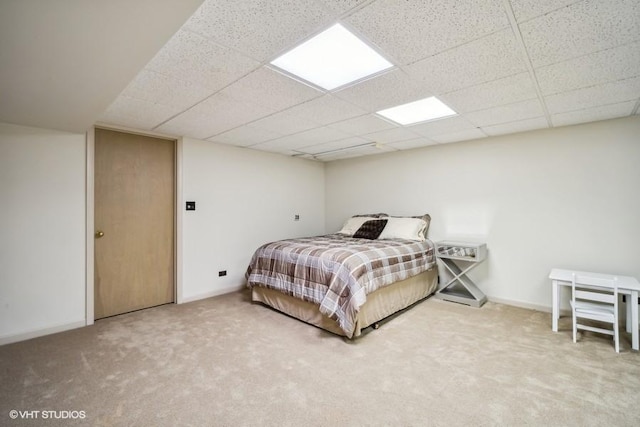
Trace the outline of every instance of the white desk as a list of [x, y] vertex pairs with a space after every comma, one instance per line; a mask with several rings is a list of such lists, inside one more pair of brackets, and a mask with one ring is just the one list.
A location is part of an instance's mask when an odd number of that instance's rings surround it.
[[580, 276], [582, 281], [580, 284], [589, 285], [589, 278], [610, 280], [614, 277], [618, 277], [618, 289], [619, 293], [628, 295], [626, 306], [627, 314], [626, 331], [632, 333], [632, 350], [639, 350], [638, 300], [638, 295], [640, 291], [640, 283], [637, 279], [633, 277], [577, 271], [561, 269], [552, 269], [549, 278], [552, 279], [552, 331], [558, 332], [558, 322], [561, 302], [560, 297], [560, 286], [571, 286], [572, 280], [572, 273], [576, 273], [576, 276]]

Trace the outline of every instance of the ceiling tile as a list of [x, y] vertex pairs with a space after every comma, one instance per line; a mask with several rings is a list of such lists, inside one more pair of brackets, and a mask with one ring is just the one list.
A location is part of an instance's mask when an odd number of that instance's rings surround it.
[[527, 100], [482, 110], [466, 113], [465, 117], [474, 124], [481, 127], [533, 118], [543, 116], [544, 112], [538, 98]]
[[435, 135], [439, 135], [466, 130], [472, 130], [476, 128], [476, 126], [462, 116], [455, 116], [431, 121], [424, 123], [411, 126], [408, 128], [413, 132], [422, 136], [431, 137]]
[[406, 67], [407, 73], [415, 79], [421, 80], [436, 94], [445, 93], [512, 75], [527, 70], [526, 66], [522, 59], [522, 55], [511, 28], [492, 34], [427, 58]]
[[159, 131], [183, 135], [199, 139], [204, 139], [247, 123], [273, 113], [273, 111], [261, 106], [238, 101], [220, 92], [210, 98], [172, 119], [158, 128]]
[[438, 143], [425, 137], [413, 139], [403, 141], [395, 142], [387, 144], [387, 145], [392, 147], [398, 150], [406, 150], [424, 147], [437, 144]]
[[430, 138], [439, 143], [450, 143], [483, 138], [487, 136], [484, 132], [479, 129], [470, 129], [434, 136]]
[[601, 105], [616, 104], [626, 101], [635, 100], [640, 97], [640, 77], [637, 77], [629, 79], [575, 90], [561, 93], [545, 97], [545, 102], [550, 113], [554, 114], [595, 107]]
[[263, 144], [260, 144], [252, 146], [249, 149], [256, 150], [267, 152], [276, 153], [284, 155], [289, 156], [299, 155], [300, 153], [296, 151], [288, 149], [268, 146], [263, 146]]
[[151, 130], [156, 126], [181, 111], [174, 107], [120, 95], [103, 114], [99, 117], [98, 121], [108, 124], [116, 125], [147, 130]]
[[225, 46], [231, 47], [261, 62], [273, 59], [285, 50], [291, 48], [302, 40], [330, 26], [334, 20], [334, 14], [321, 4], [312, 0], [207, 0], [185, 25], [186, 28], [199, 33]]
[[515, 75], [474, 86], [439, 96], [442, 101], [457, 112], [462, 113], [490, 108], [538, 97], [535, 88], [529, 73], [521, 73]]
[[[99, 120], [103, 123], [150, 130], [292, 155], [306, 149], [314, 153], [370, 142], [383, 143], [383, 150], [369, 147], [337, 153], [322, 161], [478, 138], [549, 127], [544, 108], [550, 113], [556, 126], [606, 119], [637, 113], [640, 102], [640, 0], [432, 0], [206, 0], [200, 10], [179, 30], [126, 88]], [[338, 20], [399, 66], [379, 75], [328, 94], [285, 76], [265, 62], [334, 24]], [[377, 115], [376, 111], [435, 95], [459, 114], [453, 117], [402, 127]], [[504, 8], [513, 10], [536, 76], [530, 74]], [[537, 96], [542, 92], [544, 106]]]
[[283, 75], [266, 67], [261, 67], [227, 87], [222, 91], [226, 94], [238, 100], [259, 104], [277, 111], [285, 109], [323, 95], [324, 93], [311, 87]]
[[322, 0], [320, 1], [332, 10], [335, 14], [340, 15], [363, 4], [370, 2], [372, 0]]
[[340, 131], [326, 127], [321, 127], [296, 134], [286, 136], [263, 143], [254, 147], [261, 149], [267, 147], [271, 149], [280, 150], [286, 149], [295, 150], [303, 147], [344, 139], [351, 136]]
[[602, 106], [575, 111], [551, 115], [554, 126], [560, 126], [571, 125], [609, 119], [631, 115], [636, 102], [635, 100], [626, 102]]
[[481, 127], [482, 131], [491, 136], [528, 131], [538, 129], [547, 128], [549, 127], [545, 117], [537, 117], [539, 118], [534, 118], [491, 126]]
[[407, 128], [394, 128], [396, 129], [385, 130], [371, 133], [364, 135], [364, 137], [373, 141], [385, 144], [407, 140], [411, 139], [415, 139], [420, 136], [416, 133], [406, 129]]
[[151, 70], [143, 69], [121, 94], [124, 96], [155, 103], [171, 106], [179, 112], [198, 103], [213, 93], [213, 91], [186, 81], [180, 80], [174, 77], [158, 73]]
[[364, 34], [375, 44], [381, 47], [383, 51], [389, 53], [400, 64], [409, 64], [426, 57], [510, 26], [500, 0], [475, 1], [471, 0], [438, 0], [426, 2], [422, 0], [379, 0], [352, 14], [346, 21]]
[[317, 154], [329, 151], [347, 149], [351, 147], [355, 147], [360, 146], [366, 144], [371, 144], [371, 141], [362, 138], [356, 137], [351, 137], [339, 140], [325, 143], [312, 145], [298, 148], [297, 151], [312, 154]]
[[255, 128], [267, 131], [280, 133], [284, 135], [297, 133], [311, 129], [321, 127], [322, 125], [313, 121], [286, 111], [282, 111], [261, 119], [255, 121], [251, 123], [251, 126]]
[[515, 18], [520, 23], [525, 21], [551, 12], [582, 0], [510, 0], [510, 1]]
[[363, 115], [368, 112], [351, 104], [329, 95], [324, 96], [293, 107], [285, 111], [292, 114], [300, 116], [324, 125]]
[[636, 0], [585, 0], [524, 23], [519, 26], [526, 47], [533, 66], [537, 67], [567, 60], [572, 58], [635, 41], [640, 38], [640, 3]]
[[221, 46], [201, 36], [185, 30], [180, 30], [160, 51], [145, 68], [163, 74], [213, 90], [219, 90], [260, 65], [259, 63], [230, 49]]
[[187, 137], [204, 140], [214, 134], [216, 134], [224, 130], [224, 127], [219, 124], [221, 123], [209, 123], [207, 116], [195, 114], [188, 111], [153, 129], [160, 132], [169, 134], [180, 135]]
[[535, 71], [542, 93], [547, 95], [629, 78], [640, 75], [640, 41], [626, 45], [602, 51], [563, 62], [540, 68]]
[[210, 141], [239, 146], [248, 146], [258, 144], [269, 140], [278, 138], [283, 136], [282, 134], [266, 131], [261, 129], [257, 129], [249, 125], [245, 125], [217, 135], [207, 139]]
[[390, 107], [403, 104], [431, 96], [433, 93], [426, 87], [425, 83], [412, 79], [400, 69], [396, 69], [389, 72], [349, 87], [334, 93], [334, 96], [352, 103], [370, 112], [375, 112]]
[[374, 115], [370, 114], [331, 124], [329, 127], [340, 130], [346, 133], [357, 135], [358, 134], [365, 134], [383, 130], [396, 128], [397, 126]]

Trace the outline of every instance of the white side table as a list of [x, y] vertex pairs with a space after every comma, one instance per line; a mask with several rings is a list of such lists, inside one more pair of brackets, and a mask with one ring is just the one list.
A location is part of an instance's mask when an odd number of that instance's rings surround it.
[[[443, 263], [446, 268], [453, 276], [443, 287], [439, 289], [435, 295], [438, 299], [469, 305], [475, 307], [481, 307], [487, 300], [485, 295], [466, 274], [486, 259], [487, 249], [485, 243], [477, 243], [450, 241], [442, 241], [436, 243], [436, 255]], [[462, 268], [456, 263], [456, 260], [467, 265]]]

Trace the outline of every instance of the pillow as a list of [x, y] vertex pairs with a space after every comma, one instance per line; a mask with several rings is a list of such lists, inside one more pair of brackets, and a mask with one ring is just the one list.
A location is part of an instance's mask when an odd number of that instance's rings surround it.
[[429, 214], [423, 214], [425, 215], [413, 216], [394, 216], [394, 218], [412, 218], [421, 219], [426, 222], [426, 226], [421, 236], [422, 236], [422, 240], [426, 240], [431, 218]]
[[388, 217], [389, 215], [385, 213], [377, 213], [375, 214], [360, 214], [354, 215], [344, 223], [342, 229], [337, 233], [341, 234], [345, 234], [351, 236], [368, 220], [376, 219], [384, 217]]
[[353, 215], [353, 217], [364, 217], [379, 218], [388, 217], [389, 215], [385, 213], [378, 213], [376, 214], [363, 214]]
[[418, 218], [423, 220], [426, 224], [426, 226], [424, 230], [424, 238], [426, 239], [430, 223], [431, 218], [429, 214], [425, 214], [421, 216], [415, 216], [411, 218]]
[[351, 236], [367, 221], [371, 220], [376, 219], [375, 217], [355, 216], [348, 219], [344, 224], [342, 228], [338, 233], [347, 235]]
[[375, 220], [369, 220], [363, 223], [362, 225], [353, 235], [354, 238], [362, 238], [366, 239], [373, 240], [377, 239], [383, 231], [388, 221], [387, 219], [377, 219]]
[[386, 226], [378, 238], [381, 239], [402, 239], [420, 241], [426, 240], [426, 232], [427, 224], [423, 219], [408, 217], [389, 217]]

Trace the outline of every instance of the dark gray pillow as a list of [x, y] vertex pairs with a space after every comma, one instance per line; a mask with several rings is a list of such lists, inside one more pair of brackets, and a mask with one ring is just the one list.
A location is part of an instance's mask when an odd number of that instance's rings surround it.
[[388, 221], [387, 219], [379, 219], [375, 220], [371, 220], [364, 222], [360, 228], [354, 233], [353, 238], [362, 238], [372, 240], [374, 240], [378, 238], [384, 229]]
[[388, 217], [389, 215], [385, 213], [377, 213], [375, 214], [361, 214], [353, 215], [353, 217], [368, 217], [379, 218]]

